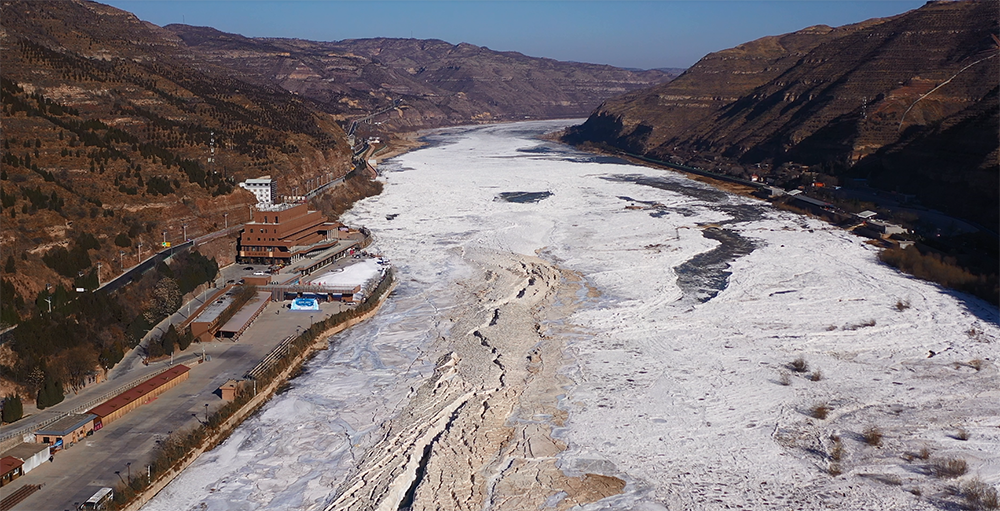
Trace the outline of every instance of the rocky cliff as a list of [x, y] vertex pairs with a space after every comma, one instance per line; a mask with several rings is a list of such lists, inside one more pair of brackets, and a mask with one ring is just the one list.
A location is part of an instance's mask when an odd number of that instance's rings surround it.
[[584, 125], [568, 134], [568, 141], [597, 143], [661, 159], [676, 158], [709, 168], [721, 168], [735, 174], [774, 174], [783, 164], [796, 163], [842, 178], [868, 178], [871, 184], [895, 191], [916, 194], [923, 203], [998, 229], [997, 79], [1000, 67], [998, 42], [992, 36], [999, 28], [996, 2], [934, 2], [901, 15], [838, 28], [814, 27], [782, 36], [768, 37], [708, 56], [670, 83], [605, 102]]

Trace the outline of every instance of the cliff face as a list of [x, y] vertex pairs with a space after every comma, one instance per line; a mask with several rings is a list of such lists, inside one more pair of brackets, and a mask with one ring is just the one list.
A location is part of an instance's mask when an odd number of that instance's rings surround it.
[[662, 71], [632, 71], [608, 66], [566, 62], [529, 57], [513, 52], [499, 52], [466, 43], [455, 45], [438, 40], [376, 39], [317, 42], [294, 39], [253, 39], [201, 27], [170, 25], [164, 28], [172, 31], [208, 65], [219, 65], [239, 71], [244, 79], [276, 85], [322, 103], [326, 111], [346, 117], [360, 116], [383, 107], [394, 99], [403, 99], [406, 109], [404, 115], [386, 119], [396, 129], [410, 129], [476, 122], [586, 116], [606, 98], [669, 80], [672, 75]]
[[874, 185], [917, 195], [926, 204], [993, 226], [997, 224], [998, 175], [997, 108], [998, 45], [990, 35], [997, 33], [998, 19], [995, 2], [935, 2], [899, 16], [837, 28], [815, 27], [783, 36], [766, 38], [707, 56], [673, 82], [606, 102], [569, 139], [576, 142], [597, 142], [653, 157], [728, 161], [745, 165], [799, 163], [839, 175], [868, 177]]
[[[196, 59], [173, 33], [143, 22], [129, 13], [100, 4], [81, 1], [39, 2], [2, 2], [0, 44], [3, 139], [2, 175], [3, 209], [0, 215], [4, 262], [10, 255], [17, 271], [3, 276], [28, 303], [45, 283], [69, 283], [76, 275], [59, 275], [40, 260], [57, 247], [71, 248], [83, 234], [93, 235], [99, 245], [78, 268], [86, 274], [102, 261], [102, 281], [135, 263], [138, 243], [143, 242], [145, 255], [164, 238], [175, 241], [182, 237], [185, 223], [188, 236], [193, 238], [227, 222], [244, 218], [253, 198], [233, 185], [237, 181], [262, 174], [279, 176], [283, 194], [317, 175], [344, 174], [348, 169], [348, 150], [344, 134], [333, 116], [323, 112], [316, 103], [275, 86], [250, 83], [233, 78], [228, 70], [207, 66], [195, 70], [190, 63]], [[214, 131], [215, 164], [208, 161]]]

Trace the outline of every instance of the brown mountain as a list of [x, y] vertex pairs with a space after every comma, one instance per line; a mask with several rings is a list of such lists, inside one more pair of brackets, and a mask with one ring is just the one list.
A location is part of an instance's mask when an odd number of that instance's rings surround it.
[[319, 42], [294, 39], [248, 38], [203, 27], [170, 24], [164, 28], [173, 32], [208, 65], [216, 65], [238, 70], [242, 79], [274, 84], [321, 102], [328, 112], [350, 116], [358, 116], [383, 107], [394, 99], [402, 99], [408, 109], [402, 117], [388, 119], [397, 130], [490, 121], [586, 116], [606, 98], [669, 80], [672, 75], [662, 71], [635, 71], [607, 66], [529, 57], [515, 52], [500, 52], [465, 43], [455, 45], [438, 40], [394, 39], [371, 39]]
[[[180, 240], [186, 223], [188, 237], [195, 237], [222, 225], [243, 218], [254, 198], [234, 186], [236, 181], [263, 174], [279, 175], [282, 194], [318, 175], [342, 175], [348, 171], [348, 145], [337, 120], [312, 101], [275, 86], [238, 80], [228, 70], [211, 66], [191, 67], [196, 58], [173, 33], [143, 21], [126, 12], [96, 3], [77, 1], [1, 3], [0, 64], [2, 83], [3, 152], [0, 176], [3, 261], [16, 269], [3, 277], [28, 303], [46, 283], [69, 285], [76, 275], [65, 266], [60, 273], [41, 261], [44, 255], [61, 248], [72, 249], [85, 234], [96, 237], [74, 270], [89, 271], [102, 261], [102, 281], [136, 262], [138, 242], [143, 242], [145, 255], [163, 239]], [[213, 131], [216, 163], [208, 163]], [[10, 305], [9, 287], [4, 285], [5, 312]]]
[[838, 28], [814, 27], [782, 36], [768, 37], [708, 56], [670, 83], [607, 101], [578, 129], [569, 134], [568, 141], [599, 143], [661, 159], [675, 158], [711, 168], [728, 168], [731, 173], [749, 175], [749, 165], [776, 168], [792, 162], [841, 177], [867, 177], [873, 185], [917, 195], [924, 204], [979, 222], [997, 230], [998, 176], [997, 105], [998, 47], [991, 35], [998, 31], [997, 3], [969, 1], [963, 2], [931, 2], [921, 8], [893, 17]]
[[[172, 25], [163, 29], [118, 9], [90, 1], [27, 2], [6, 0], [0, 3], [0, 74], [2, 81], [3, 154], [0, 163], [3, 290], [3, 323], [10, 323], [16, 294], [27, 301], [20, 314], [30, 313], [32, 300], [46, 284], [72, 286], [79, 272], [85, 275], [101, 264], [101, 281], [134, 264], [141, 241], [146, 255], [165, 238], [194, 237], [241, 218], [254, 199], [233, 185], [243, 179], [270, 173], [279, 178], [279, 194], [305, 190], [309, 179], [343, 176], [350, 168], [349, 150], [343, 128], [346, 121], [385, 107], [391, 100], [403, 99], [402, 115], [385, 115], [387, 130], [512, 119], [584, 116], [604, 98], [664, 81], [670, 75], [661, 71], [629, 71], [606, 66], [560, 62], [445, 42], [385, 39], [323, 43], [286, 39], [252, 39], [207, 28]], [[81, 253], [71, 264], [48, 264], [44, 256]]]

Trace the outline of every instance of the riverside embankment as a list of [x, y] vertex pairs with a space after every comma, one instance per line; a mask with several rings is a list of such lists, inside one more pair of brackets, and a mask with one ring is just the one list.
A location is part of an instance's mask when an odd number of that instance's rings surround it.
[[[201, 456], [227, 438], [235, 428], [273, 397], [300, 370], [303, 363], [313, 356], [316, 351], [328, 349], [329, 338], [374, 316], [395, 287], [395, 281], [390, 270], [368, 299], [357, 308], [339, 313], [320, 321], [304, 332], [289, 345], [282, 346], [283, 357], [275, 358], [273, 364], [258, 375], [253, 387], [245, 386], [231, 410], [224, 408], [213, 417], [214, 421], [208, 421], [198, 430], [186, 434], [188, 440], [201, 436], [194, 448], [184, 449], [185, 439], [181, 434], [167, 442], [175, 442], [161, 449], [153, 463], [160, 473], [144, 487], [134, 484], [129, 488], [119, 486], [119, 494], [124, 494], [129, 501], [119, 509], [138, 510]], [[180, 453], [170, 454], [171, 448], [183, 449]]]

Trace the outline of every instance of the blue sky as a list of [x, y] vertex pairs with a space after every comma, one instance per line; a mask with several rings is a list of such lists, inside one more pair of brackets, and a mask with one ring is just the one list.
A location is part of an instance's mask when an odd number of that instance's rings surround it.
[[871, 18], [895, 15], [922, 6], [924, 1], [896, 0], [866, 1], [750, 1], [456, 1], [365, 1], [339, 2], [320, 0], [292, 1], [245, 0], [115, 0], [103, 2], [134, 13], [140, 18], [161, 26], [173, 23], [206, 26], [251, 37], [291, 37], [321, 41], [374, 37], [440, 39], [453, 43], [465, 42], [502, 51], [517, 51], [531, 56], [638, 68], [689, 67], [705, 54], [768, 35], [776, 35], [819, 24], [838, 26]]

